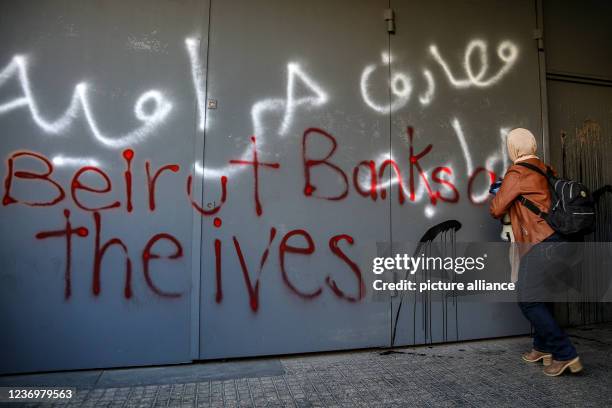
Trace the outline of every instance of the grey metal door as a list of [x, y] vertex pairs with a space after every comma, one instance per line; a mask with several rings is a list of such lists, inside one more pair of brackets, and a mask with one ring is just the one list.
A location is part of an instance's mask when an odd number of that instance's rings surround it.
[[[536, 134], [540, 134], [540, 117], [537, 48], [533, 36], [536, 22], [534, 1], [478, 1], [466, 2], [392, 0], [391, 5], [395, 12], [397, 31], [390, 38], [390, 74], [392, 102], [391, 117], [391, 155], [400, 169], [404, 187], [402, 204], [397, 183], [392, 190], [391, 206], [391, 235], [396, 243], [418, 241], [428, 228], [448, 220], [458, 220], [462, 226], [455, 236], [457, 242], [499, 241], [499, 231], [489, 215], [487, 205], [488, 187], [495, 174], [502, 177], [507, 167], [504, 136], [509, 129], [520, 126], [529, 128]], [[398, 321], [393, 323], [397, 328], [396, 344], [427, 343], [525, 333], [530, 328], [514, 303], [482, 304], [447, 293], [431, 292], [427, 294], [406, 296]], [[395, 318], [400, 299], [393, 299], [393, 314]]]
[[191, 360], [191, 301], [197, 304], [198, 291], [192, 293], [192, 259], [192, 239], [194, 214], [185, 191], [185, 180], [193, 169], [196, 140], [196, 93], [192, 83], [189, 44], [206, 31], [208, 7], [204, 0], [174, 2], [80, 2], [56, 1], [4, 2], [0, 8], [2, 47], [0, 51], [0, 113], [3, 201], [0, 210], [0, 372], [38, 371], [187, 362]]
[[[0, 372], [85, 368], [186, 362], [194, 359], [261, 355], [389, 345], [398, 299], [371, 299], [371, 258], [378, 242], [418, 240], [426, 229], [450, 218], [462, 222], [457, 241], [497, 240], [497, 230], [481, 204], [492, 171], [501, 175], [505, 166], [503, 137], [506, 129], [522, 125], [540, 132], [537, 57], [532, 34], [535, 25], [534, 2], [394, 2], [397, 32], [389, 37], [383, 15], [389, 1], [213, 1], [182, 0], [170, 2], [26, 2], [0, 6], [0, 33], [6, 45], [0, 52], [0, 112], [3, 201], [0, 210], [0, 351]], [[522, 333], [529, 329], [513, 304], [483, 306], [446, 297], [410, 299], [397, 322], [397, 345]]]
[[[360, 264], [361, 254], [376, 242], [389, 240], [389, 202], [371, 199], [367, 184], [358, 193], [353, 180], [354, 167], [389, 151], [389, 118], [374, 111], [362, 98], [360, 84], [363, 69], [378, 61], [388, 42], [382, 13], [387, 1], [334, 1], [288, 2], [280, 0], [246, 1], [217, 1], [212, 3], [208, 82], [208, 98], [216, 101], [216, 108], [207, 112], [204, 170], [204, 206], [210, 214], [203, 217], [202, 264], [201, 358], [247, 356], [388, 345], [390, 321], [389, 302], [367, 302], [361, 282], [370, 271]], [[383, 68], [375, 74], [384, 83], [387, 74]], [[226, 201], [222, 192], [222, 177], [227, 177]], [[366, 175], [370, 165], [364, 164], [360, 172]], [[386, 98], [384, 89], [376, 97]], [[256, 151], [259, 164], [253, 165]]]

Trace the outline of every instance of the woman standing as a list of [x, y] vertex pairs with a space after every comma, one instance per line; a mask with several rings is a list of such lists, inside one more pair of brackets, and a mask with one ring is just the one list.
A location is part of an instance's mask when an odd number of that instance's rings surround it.
[[514, 164], [508, 170], [499, 189], [490, 204], [490, 212], [493, 217], [500, 218], [509, 213], [515, 240], [519, 246], [520, 262], [518, 281], [519, 306], [523, 314], [531, 323], [535, 330], [532, 350], [522, 356], [523, 360], [532, 363], [542, 360], [545, 366], [544, 373], [550, 376], [561, 375], [568, 367], [573, 374], [582, 370], [582, 365], [575, 349], [568, 336], [560, 327], [552, 314], [548, 303], [542, 302], [542, 297], [537, 295], [537, 287], [545, 281], [547, 268], [553, 260], [546, 249], [551, 244], [565, 242], [566, 238], [553, 230], [545, 220], [535, 214], [517, 200], [519, 195], [523, 195], [534, 203], [543, 213], [550, 209], [551, 197], [547, 179], [537, 172], [518, 164], [522, 162], [536, 166], [546, 173], [546, 165], [536, 156], [537, 144], [534, 136], [528, 129], [516, 128], [509, 133], [507, 139], [508, 154]]

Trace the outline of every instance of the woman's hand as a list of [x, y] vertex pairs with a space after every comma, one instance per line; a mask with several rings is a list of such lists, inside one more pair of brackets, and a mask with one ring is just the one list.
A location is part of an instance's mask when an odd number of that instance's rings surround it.
[[502, 184], [503, 180], [504, 179], [498, 179], [497, 181], [490, 185], [489, 193], [495, 196], [499, 190]]

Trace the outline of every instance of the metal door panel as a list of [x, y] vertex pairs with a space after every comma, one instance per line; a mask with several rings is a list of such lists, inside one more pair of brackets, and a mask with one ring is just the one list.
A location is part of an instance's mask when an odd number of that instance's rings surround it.
[[[2, 4], [0, 32], [4, 43], [0, 56], [0, 69], [6, 74], [0, 81], [0, 111], [2, 179], [13, 177], [10, 193], [18, 203], [6, 199], [0, 209], [0, 328], [0, 372], [17, 372], [190, 362], [192, 279], [191, 250], [193, 213], [186, 196], [185, 180], [194, 163], [196, 93], [190, 80], [191, 70], [185, 39], [206, 32], [208, 6], [202, 1], [157, 2], [109, 2], [34, 1]], [[26, 201], [50, 201], [58, 191], [49, 181], [16, 178], [16, 171], [44, 172], [47, 166], [41, 157], [14, 154], [28, 151], [44, 156], [53, 170], [51, 176], [64, 190], [67, 197], [52, 206], [25, 206]], [[119, 201], [119, 207], [99, 211], [99, 244], [112, 243], [101, 260], [99, 285], [94, 278], [96, 224], [94, 212], [84, 209], [108, 205]], [[72, 228], [87, 228], [88, 236], [72, 234], [70, 289], [66, 281], [66, 236], [43, 233], [66, 230], [64, 210], [68, 210]], [[94, 189], [105, 189], [104, 171], [113, 187], [107, 194], [76, 190], [79, 207], [72, 196], [71, 180], [77, 171], [89, 165], [101, 170], [87, 170], [79, 180]], [[163, 165], [178, 165], [180, 169], [166, 169], [155, 182], [155, 210], [149, 208], [149, 187], [145, 165], [148, 160], [152, 176]], [[131, 288], [126, 288], [126, 255], [115, 238], [122, 242], [131, 260]], [[131, 201], [128, 197], [127, 178], [131, 177]], [[149, 264], [148, 280], [143, 264]]]
[[[447, 220], [458, 220], [463, 226], [456, 236], [456, 242], [498, 241], [499, 226], [489, 215], [486, 201], [490, 178], [487, 169], [503, 176], [507, 164], [504, 136], [508, 129], [520, 126], [529, 128], [540, 135], [537, 48], [532, 36], [535, 25], [535, 6], [533, 1], [511, 2], [498, 1], [452, 2], [437, 1], [423, 2], [394, 0], [391, 5], [395, 12], [397, 31], [391, 38], [391, 81], [397, 81], [393, 101], [401, 101], [391, 115], [391, 153], [403, 171], [406, 201], [400, 205], [397, 188], [392, 191], [391, 232], [394, 242], [417, 242], [428, 228]], [[476, 336], [481, 327], [498, 328], [487, 332], [486, 336], [528, 332], [528, 324], [520, 318], [518, 308], [508, 308], [503, 304], [489, 304], [481, 308], [462, 304], [462, 298], [441, 300], [443, 294], [433, 292], [427, 297], [419, 296], [414, 311], [414, 299], [408, 296], [397, 323], [397, 344], [438, 342]], [[433, 203], [415, 166], [414, 201], [410, 201], [410, 139], [408, 127], [413, 128], [412, 144], [415, 156], [432, 144], [431, 150], [416, 161], [426, 174], [434, 196], [438, 191], [446, 200], [435, 198]], [[495, 310], [507, 312], [510, 328], [497, 326], [494, 322]], [[437, 167], [447, 168], [438, 172], [438, 178], [452, 181], [457, 193], [447, 186], [435, 181], [432, 176]], [[406, 98], [401, 84], [407, 84], [411, 91]], [[394, 317], [400, 299], [394, 298]]]
[[612, 80], [612, 50], [609, 45], [612, 40], [612, 27], [609, 22], [612, 14], [612, 4], [606, 1], [590, 0], [580, 2], [543, 0], [543, 6], [547, 73], [566, 74], [576, 77], [585, 76]]
[[[379, 58], [387, 43], [382, 14], [386, 1], [352, 2], [219, 1], [212, 4], [208, 84], [208, 98], [218, 101], [217, 108], [208, 110], [205, 150], [204, 201], [212, 207], [220, 204], [221, 175], [227, 176], [227, 199], [217, 214], [203, 217], [201, 358], [210, 358], [262, 355], [377, 346], [389, 343], [389, 302], [371, 302], [359, 298], [358, 280], [349, 263], [331, 249], [330, 239], [337, 235], [337, 248], [352, 262], [359, 264], [363, 275], [370, 272], [361, 254], [389, 237], [389, 204], [357, 195], [352, 182], [352, 170], [361, 160], [369, 160], [389, 147], [388, 119], [372, 111], [362, 100], [360, 93], [360, 74], [365, 67]], [[302, 141], [306, 132], [308, 157], [323, 160], [334, 145], [327, 133], [337, 141], [337, 148], [329, 160], [346, 174], [349, 186], [347, 196], [336, 200], [324, 199], [343, 195], [345, 186], [343, 175], [327, 165], [313, 166], [312, 171], [312, 192], [305, 188]], [[259, 160], [279, 167], [259, 167], [259, 196], [262, 212], [258, 216], [254, 192], [253, 165], [229, 164], [230, 160], [252, 160], [255, 143]], [[286, 276], [281, 271], [281, 243], [292, 230], [287, 247], [302, 247], [305, 254], [284, 251]], [[222, 296], [217, 288], [215, 246], [217, 239], [220, 255]], [[252, 288], [251, 296], [234, 239], [238, 243]], [[309, 247], [306, 234], [295, 230], [305, 230], [314, 245]], [[268, 255], [260, 271], [264, 252], [269, 245]], [[270, 246], [271, 228], [277, 232]]]

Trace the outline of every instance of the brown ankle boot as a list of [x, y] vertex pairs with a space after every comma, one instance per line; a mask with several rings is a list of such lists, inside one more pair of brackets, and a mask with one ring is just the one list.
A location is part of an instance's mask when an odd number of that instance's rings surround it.
[[548, 366], [544, 368], [544, 373], [548, 376], [557, 376], [562, 374], [568, 367], [572, 373], [577, 373], [582, 371], [583, 367], [578, 356], [573, 359], [565, 361], [552, 360], [552, 363]]
[[538, 351], [539, 350], [532, 349], [531, 351], [522, 355], [522, 359], [527, 362], [534, 363], [542, 360], [544, 366], [549, 366], [552, 361], [552, 354]]

